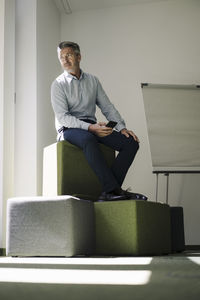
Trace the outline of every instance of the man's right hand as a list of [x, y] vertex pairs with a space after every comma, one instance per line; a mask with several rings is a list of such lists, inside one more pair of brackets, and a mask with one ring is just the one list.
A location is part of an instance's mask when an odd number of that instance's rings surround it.
[[105, 126], [107, 124], [105, 123], [98, 123], [100, 124], [95, 123], [97, 124], [92, 124], [88, 127], [88, 131], [89, 131], [94, 134], [100, 137], [102, 137], [110, 135], [113, 131], [113, 129]]

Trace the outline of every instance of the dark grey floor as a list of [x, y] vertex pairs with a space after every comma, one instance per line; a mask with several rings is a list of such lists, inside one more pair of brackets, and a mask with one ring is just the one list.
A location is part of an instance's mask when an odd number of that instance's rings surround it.
[[87, 258], [83, 257], [75, 258], [18, 258], [0, 257], [0, 300], [20, 299], [29, 300], [57, 300], [61, 299], [74, 300], [117, 300], [142, 299], [163, 300], [167, 299], [182, 300], [200, 300], [200, 251], [188, 251], [183, 253], [172, 255], [149, 257], [91, 257]]

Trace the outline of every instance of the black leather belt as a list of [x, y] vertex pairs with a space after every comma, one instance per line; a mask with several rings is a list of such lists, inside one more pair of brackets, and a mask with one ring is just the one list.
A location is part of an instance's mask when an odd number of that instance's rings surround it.
[[80, 119], [80, 120], [85, 122], [88, 123], [92, 124], [96, 124], [96, 122], [92, 120], [88, 119]]

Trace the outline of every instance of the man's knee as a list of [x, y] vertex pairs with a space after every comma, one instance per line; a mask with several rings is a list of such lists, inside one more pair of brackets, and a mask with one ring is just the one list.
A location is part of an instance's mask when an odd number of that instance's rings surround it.
[[139, 143], [136, 141], [134, 139], [131, 135], [129, 138], [126, 138], [126, 146], [129, 150], [130, 151], [134, 153], [136, 153], [139, 149]]

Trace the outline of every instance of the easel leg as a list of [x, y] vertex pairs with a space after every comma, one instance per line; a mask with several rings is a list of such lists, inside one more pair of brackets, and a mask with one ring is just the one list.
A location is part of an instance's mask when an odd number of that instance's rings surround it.
[[160, 174], [156, 173], [156, 202], [158, 202], [158, 175]]
[[168, 204], [169, 190], [169, 173], [165, 173], [166, 178], [167, 176], [166, 185], [166, 204]]

